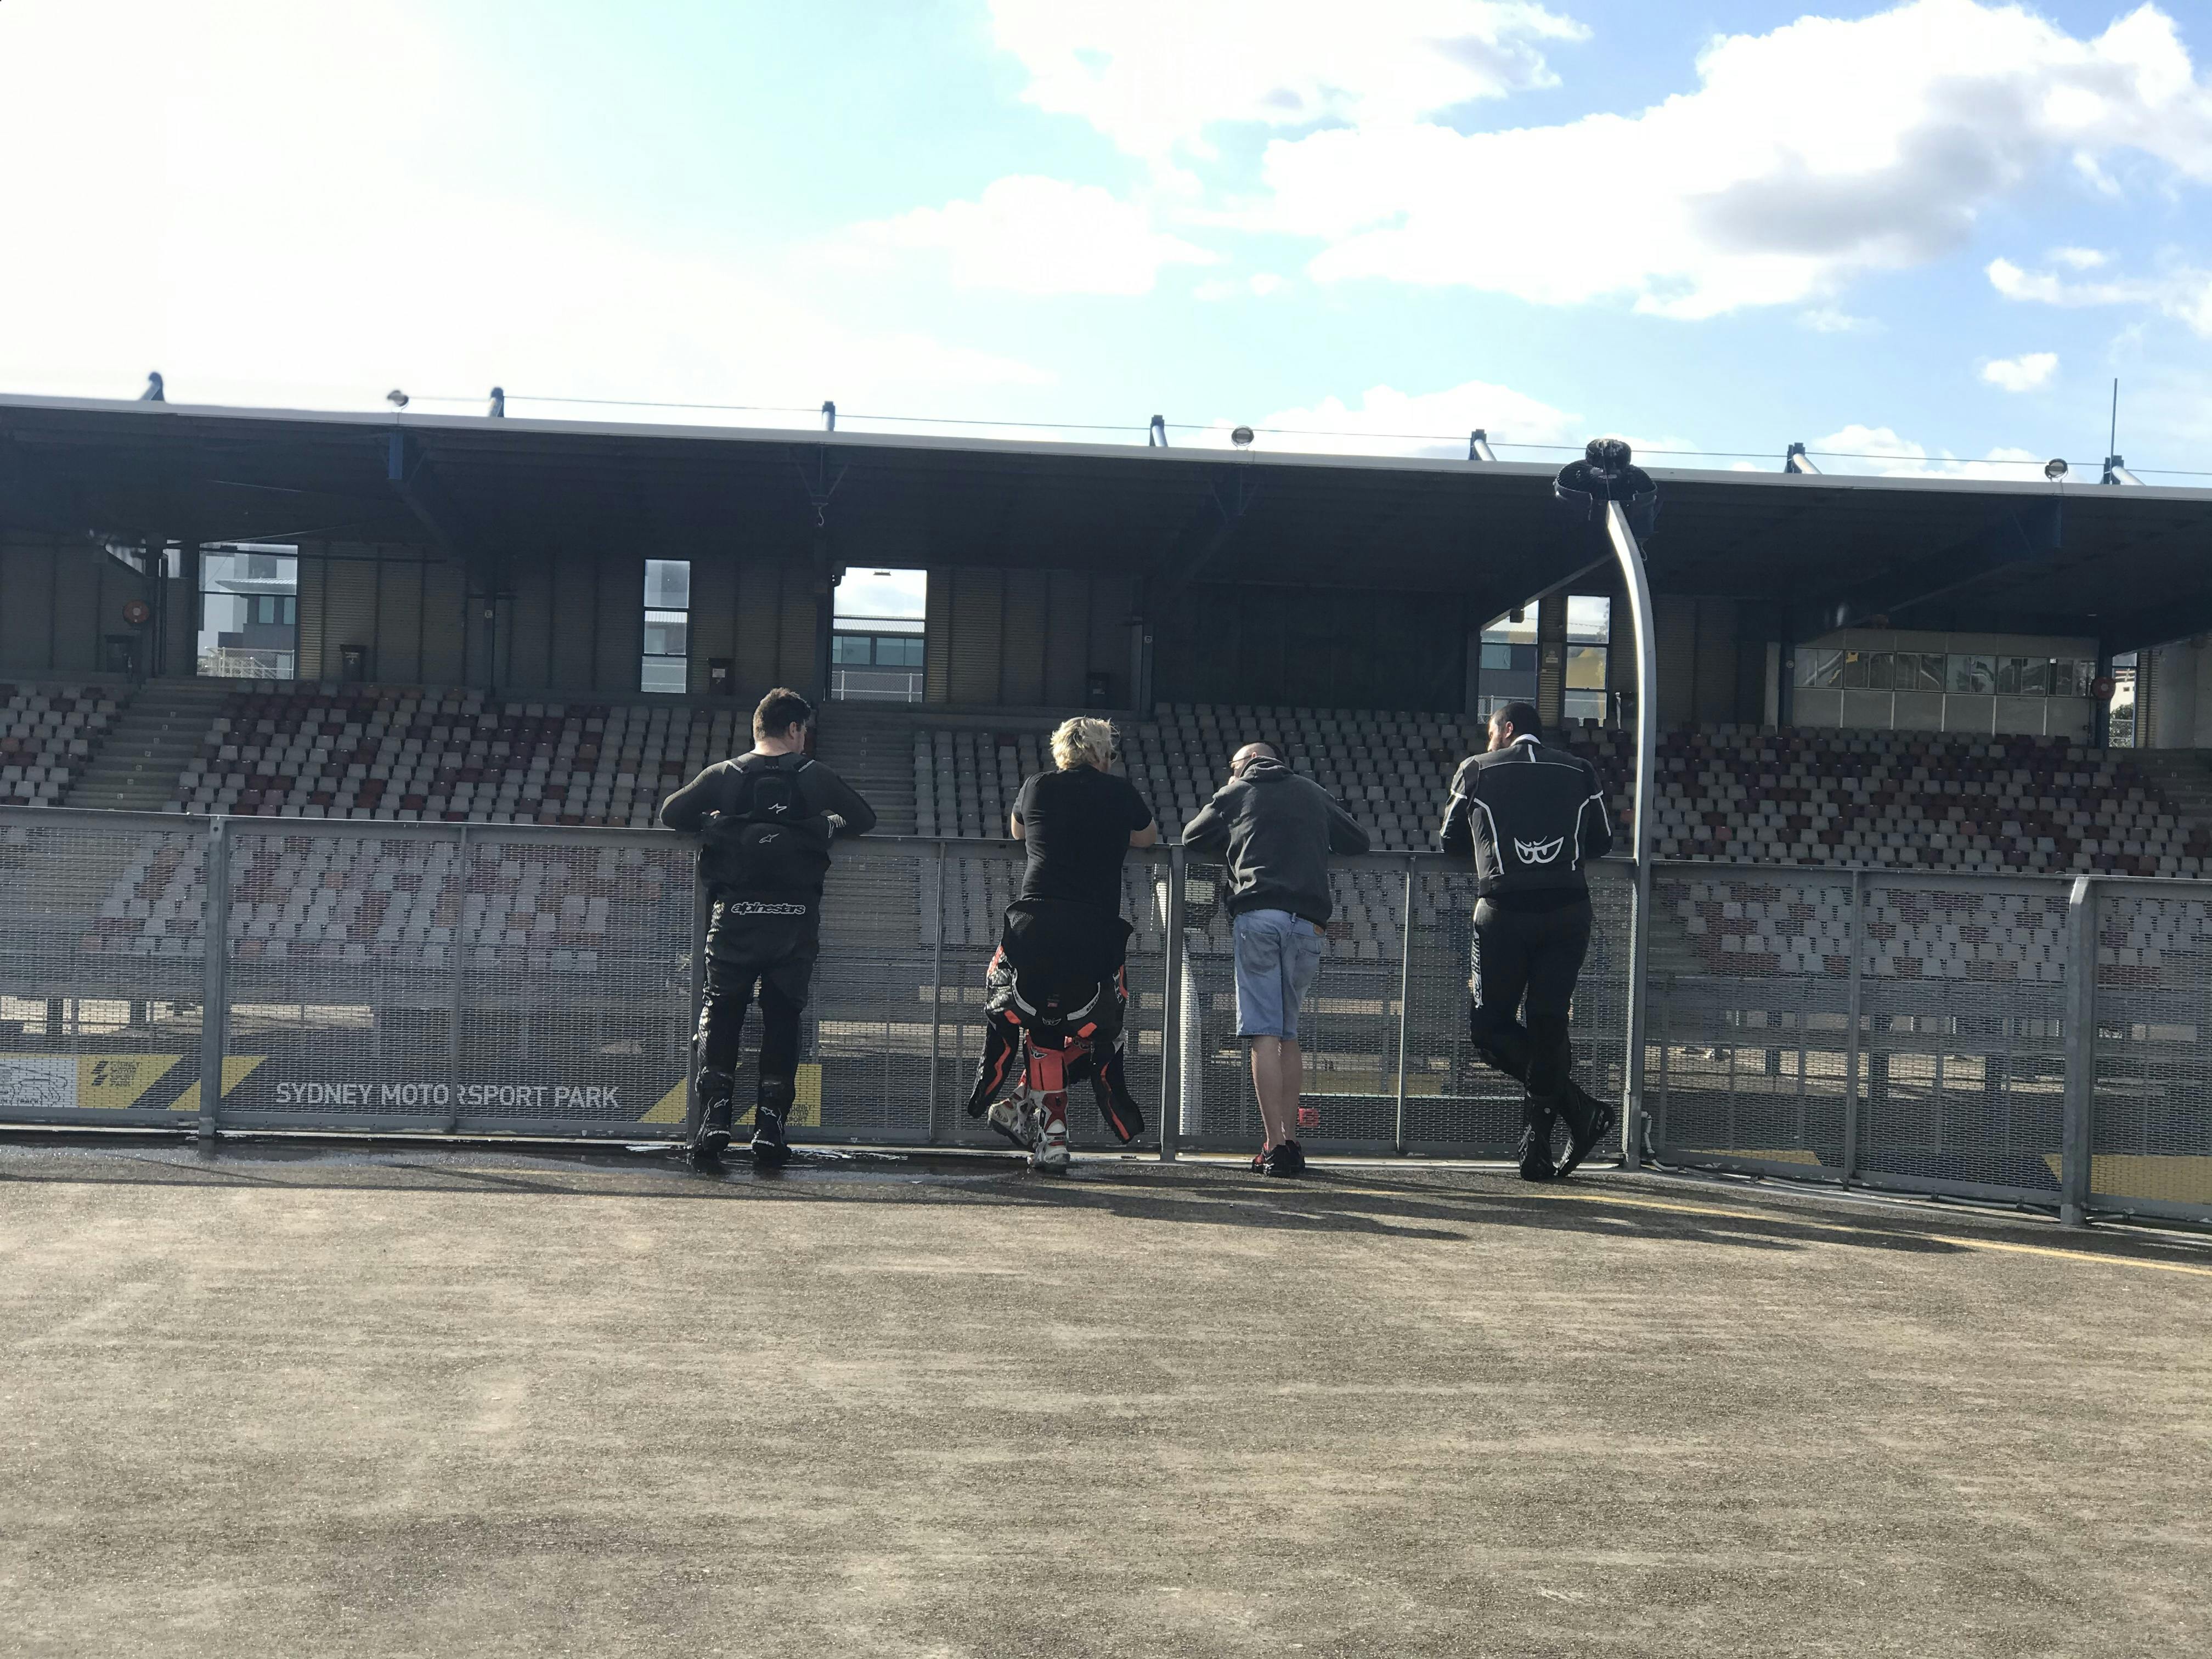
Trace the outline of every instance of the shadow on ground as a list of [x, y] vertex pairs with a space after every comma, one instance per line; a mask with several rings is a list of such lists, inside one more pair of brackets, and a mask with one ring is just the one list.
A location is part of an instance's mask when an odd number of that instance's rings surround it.
[[[849, 1148], [801, 1148], [786, 1170], [760, 1173], [738, 1158], [720, 1172], [696, 1172], [669, 1148], [440, 1148], [275, 1140], [226, 1141], [210, 1152], [194, 1145], [58, 1139], [0, 1140], [0, 1182], [119, 1182], [591, 1198], [653, 1197], [676, 1201], [900, 1203], [1095, 1212], [1146, 1223], [1464, 1242], [1492, 1230], [1718, 1244], [1750, 1251], [1790, 1251], [1817, 1243], [1875, 1251], [1942, 1255], [1972, 1247], [1956, 1237], [1962, 1229], [1998, 1242], [2054, 1243], [2051, 1223], [1927, 1203], [1854, 1201], [1820, 1189], [1790, 1191], [1694, 1176], [1589, 1169], [1560, 1186], [1530, 1186], [1510, 1173], [1472, 1165], [1387, 1170], [1368, 1164], [1316, 1164], [1304, 1180], [1285, 1183], [1223, 1162], [1091, 1158], [1060, 1179], [1036, 1176], [1017, 1157]], [[2109, 1234], [2066, 1234], [2064, 1245], [2124, 1258], [2160, 1249]]]

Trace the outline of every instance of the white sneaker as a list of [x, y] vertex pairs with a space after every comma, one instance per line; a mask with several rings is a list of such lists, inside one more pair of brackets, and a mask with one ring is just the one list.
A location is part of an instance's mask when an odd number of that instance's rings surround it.
[[1022, 1150], [1034, 1152], [1038, 1142], [1035, 1114], [1027, 1108], [1008, 1101], [997, 1101], [989, 1105], [987, 1115], [988, 1124]]
[[1031, 1152], [1031, 1166], [1041, 1172], [1064, 1173], [1072, 1164], [1065, 1113], [1044, 1117], [1038, 1129], [1038, 1138]]

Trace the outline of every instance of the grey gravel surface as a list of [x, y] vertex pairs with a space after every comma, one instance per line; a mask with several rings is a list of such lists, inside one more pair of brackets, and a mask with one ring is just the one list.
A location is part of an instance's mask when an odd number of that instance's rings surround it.
[[29, 1655], [1775, 1655], [2177, 1654], [2212, 1649], [2212, 1252], [2193, 1241], [2061, 1231], [2035, 1221], [1607, 1172], [1540, 1190], [1495, 1172], [1355, 1165], [1271, 1183], [1229, 1167], [1095, 1161], [1051, 1183], [993, 1161], [825, 1157], [773, 1180], [693, 1177], [664, 1159], [481, 1151], [147, 1147], [0, 1144], [0, 1652]]

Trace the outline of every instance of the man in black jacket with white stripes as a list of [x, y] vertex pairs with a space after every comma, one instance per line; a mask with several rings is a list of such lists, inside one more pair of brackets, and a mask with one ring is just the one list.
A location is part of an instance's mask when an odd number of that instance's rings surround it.
[[[1584, 864], [1610, 851], [1611, 818], [1596, 775], [1587, 761], [1540, 744], [1536, 709], [1517, 701], [1498, 708], [1489, 723], [1489, 750], [1463, 762], [1455, 774], [1439, 839], [1443, 853], [1474, 862], [1478, 889], [1470, 991], [1470, 1027], [1474, 1045], [1486, 1060], [1523, 1085], [1527, 1093], [1517, 1157], [1523, 1178], [1540, 1182], [1569, 1175], [1618, 1121], [1616, 1112], [1573, 1084], [1568, 1013], [1593, 927]], [[1565, 1118], [1571, 1137], [1568, 1157], [1555, 1164], [1549, 1150], [1554, 1116]]]

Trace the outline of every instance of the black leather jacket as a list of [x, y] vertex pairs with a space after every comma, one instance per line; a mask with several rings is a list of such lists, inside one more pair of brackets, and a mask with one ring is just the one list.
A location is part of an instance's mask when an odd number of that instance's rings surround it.
[[1604, 856], [1612, 848], [1612, 819], [1595, 770], [1586, 761], [1524, 736], [1505, 749], [1471, 757], [1462, 763], [1455, 775], [1438, 839], [1446, 854], [1473, 860], [1482, 897], [1587, 890], [1584, 862]]

